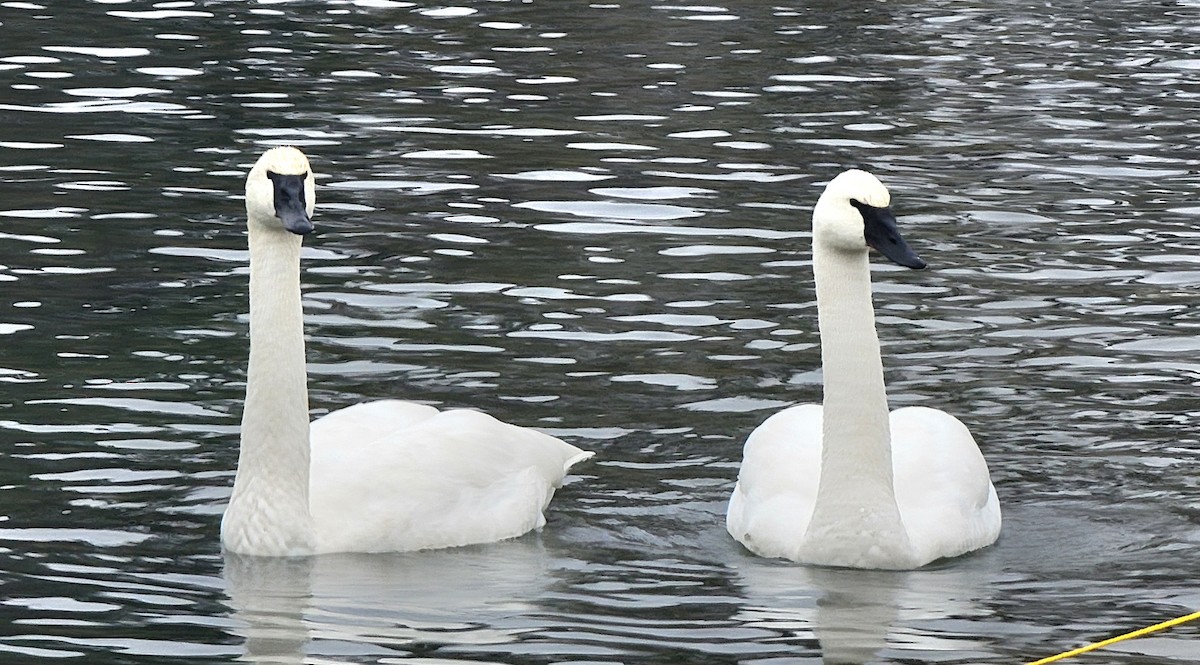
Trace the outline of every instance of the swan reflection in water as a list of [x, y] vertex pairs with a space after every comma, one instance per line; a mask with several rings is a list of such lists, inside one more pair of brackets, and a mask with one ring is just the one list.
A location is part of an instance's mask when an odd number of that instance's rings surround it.
[[341, 554], [299, 558], [253, 557], [225, 552], [223, 574], [235, 623], [231, 631], [245, 640], [245, 662], [278, 665], [306, 663], [306, 657], [352, 652], [356, 654], [399, 657], [411, 655], [414, 646], [508, 644], [529, 630], [528, 626], [505, 628], [506, 618], [532, 613], [553, 577], [546, 552], [538, 538], [527, 538], [499, 543], [445, 550], [389, 554]]
[[748, 598], [741, 615], [746, 625], [771, 630], [785, 639], [810, 637], [818, 643], [824, 665], [858, 665], [892, 661], [919, 652], [952, 652], [959, 658], [976, 651], [981, 657], [989, 653], [981, 639], [932, 635], [913, 624], [947, 620], [948, 616], [983, 623], [990, 612], [980, 604], [980, 571], [963, 570], [961, 558], [939, 567], [904, 572], [804, 567], [758, 560], [738, 564], [738, 575]]
[[[234, 624], [229, 631], [244, 640], [244, 661], [265, 665], [294, 665], [350, 653], [377, 658], [427, 656], [443, 647], [464, 647], [502, 653], [531, 632], [545, 628], [536, 617], [545, 615], [545, 602], [564, 581], [563, 554], [534, 537], [482, 546], [400, 554], [344, 554], [302, 558], [247, 557], [226, 552], [224, 574]], [[724, 568], [743, 599], [730, 618], [732, 624], [767, 632], [775, 637], [759, 637], [766, 656], [781, 657], [780, 645], [794, 644], [797, 655], [810, 659], [816, 650], [826, 665], [866, 664], [937, 652], [985, 656], [987, 636], [975, 630], [976, 637], [930, 632], [929, 625], [955, 618], [985, 627], [992, 613], [981, 600], [997, 574], [988, 557], [982, 568], [959, 559], [918, 571], [903, 572], [803, 567], [731, 553]], [[1008, 630], [997, 618], [996, 633]], [[645, 638], [654, 635], [653, 627], [647, 627]], [[622, 623], [626, 636], [633, 627]]]

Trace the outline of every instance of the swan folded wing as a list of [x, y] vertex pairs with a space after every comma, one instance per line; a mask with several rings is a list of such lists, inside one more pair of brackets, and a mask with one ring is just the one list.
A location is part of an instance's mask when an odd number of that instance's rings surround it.
[[966, 426], [956, 418], [940, 410], [923, 407], [905, 407], [891, 412], [890, 419], [897, 504], [913, 545], [928, 560], [956, 556], [989, 544], [998, 537], [1001, 522], [999, 503], [991, 481], [986, 461]]
[[773, 415], [752, 432], [745, 445], [738, 482], [731, 498], [727, 514], [727, 529], [732, 536], [756, 554], [769, 557], [796, 558], [815, 505], [820, 473], [821, 427], [821, 409], [819, 405], [808, 404], [788, 408]]
[[361, 443], [387, 437], [396, 432], [402, 431], [437, 415], [439, 410], [431, 406], [403, 400], [378, 400], [355, 404], [329, 413], [310, 423], [310, 436], [312, 440], [353, 440]]
[[314, 423], [311, 503], [321, 551], [399, 551], [450, 547], [513, 538], [545, 524], [542, 513], [570, 464], [590, 455], [547, 434], [505, 423], [476, 411], [452, 410], [406, 420], [398, 418], [399, 428], [376, 438], [345, 438], [340, 433]]

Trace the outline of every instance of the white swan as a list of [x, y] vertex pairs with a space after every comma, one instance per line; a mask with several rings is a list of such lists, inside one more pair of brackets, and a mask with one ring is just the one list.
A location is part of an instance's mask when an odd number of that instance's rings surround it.
[[925, 267], [897, 231], [887, 189], [871, 173], [850, 169], [829, 182], [813, 211], [813, 268], [815, 276], [824, 383], [823, 405], [796, 405], [772, 416], [752, 433], [745, 444], [741, 470], [727, 510], [727, 531], [755, 554], [809, 564], [876, 569], [909, 569], [986, 546], [997, 540], [1002, 522], [999, 505], [985, 460], [967, 428], [952, 415], [927, 407], [905, 407], [888, 413], [881, 359], [872, 306], [868, 247], [874, 247], [892, 261], [911, 268]]
[[313, 231], [314, 179], [307, 159], [299, 149], [283, 147], [266, 151], [251, 170], [246, 185], [250, 257], [250, 355], [238, 466], [232, 495], [222, 521], [221, 538], [226, 550], [248, 555], [291, 556], [333, 552], [384, 552], [451, 547], [516, 537], [546, 523], [542, 513], [569, 468], [592, 454], [533, 430], [506, 424], [479, 412], [464, 410], [439, 411], [432, 407], [393, 399], [353, 405], [309, 423], [299, 267], [302, 235]]

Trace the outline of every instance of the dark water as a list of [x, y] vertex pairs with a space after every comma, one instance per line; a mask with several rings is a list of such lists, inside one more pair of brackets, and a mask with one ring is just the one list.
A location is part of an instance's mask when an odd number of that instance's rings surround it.
[[[846, 2], [710, 4], [552, 1], [429, 5], [413, 2], [0, 2], [0, 661], [342, 663], [1018, 663], [1200, 609], [1199, 309], [1200, 5], [1194, 2]], [[313, 408], [320, 411], [387, 395], [480, 409], [555, 433], [599, 454], [559, 492], [542, 533], [495, 545], [440, 552], [263, 563], [221, 556], [217, 526], [233, 477], [246, 354], [246, 261], [241, 194], [245, 172], [266, 146], [300, 144], [319, 173], [318, 233], [309, 238], [304, 274]], [[867, 166], [889, 185], [906, 234], [932, 268], [921, 273], [877, 265], [876, 301], [892, 405], [929, 403], [961, 416], [981, 442], [1006, 512], [1005, 532], [995, 548], [908, 574], [809, 569], [752, 558], [724, 534], [723, 513], [746, 434], [776, 408], [821, 398], [807, 228], [819, 185], [847, 166]], [[1094, 663], [1200, 663], [1200, 628], [1185, 626], [1087, 657]]]

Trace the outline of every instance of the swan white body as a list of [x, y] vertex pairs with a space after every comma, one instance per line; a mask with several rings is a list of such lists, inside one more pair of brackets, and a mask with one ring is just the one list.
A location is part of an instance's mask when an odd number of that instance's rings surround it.
[[246, 190], [250, 253], [250, 355], [238, 467], [233, 492], [221, 524], [222, 544], [228, 551], [257, 556], [293, 556], [337, 552], [388, 552], [452, 547], [516, 537], [546, 523], [542, 513], [570, 466], [592, 455], [547, 434], [504, 423], [479, 412], [460, 410], [439, 411], [433, 407], [392, 399], [349, 406], [309, 423], [300, 282], [301, 236], [311, 230], [315, 183], [305, 155], [295, 148], [276, 148], [265, 152], [248, 176]]
[[752, 433], [745, 444], [741, 470], [726, 513], [728, 532], [755, 554], [809, 564], [878, 569], [912, 569], [941, 558], [957, 556], [993, 543], [999, 535], [1002, 516], [987, 464], [966, 426], [946, 412], [926, 407], [904, 407], [889, 414], [871, 296], [868, 247], [872, 245], [903, 266], [925, 267], [895, 230], [888, 191], [873, 175], [852, 169], [831, 180], [813, 211], [813, 256], [825, 391], [822, 405], [796, 405], [772, 416]]

